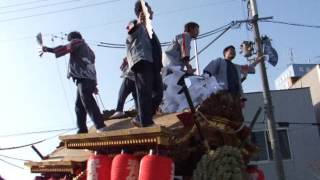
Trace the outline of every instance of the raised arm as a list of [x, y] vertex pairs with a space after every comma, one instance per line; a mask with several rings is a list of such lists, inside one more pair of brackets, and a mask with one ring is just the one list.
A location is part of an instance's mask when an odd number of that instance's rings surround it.
[[52, 48], [44, 46], [43, 45], [43, 49], [42, 47], [43, 52], [47, 52], [55, 54], [56, 58], [58, 58], [74, 51], [80, 47], [80, 45], [84, 43], [84, 41], [80, 39], [73, 39], [75, 40], [71, 40], [69, 44], [65, 45], [62, 45]]
[[253, 74], [255, 73], [255, 69], [256, 65], [257, 65], [264, 60], [264, 56], [260, 57], [258, 57], [252, 64], [248, 65], [241, 65], [241, 73], [244, 74]]

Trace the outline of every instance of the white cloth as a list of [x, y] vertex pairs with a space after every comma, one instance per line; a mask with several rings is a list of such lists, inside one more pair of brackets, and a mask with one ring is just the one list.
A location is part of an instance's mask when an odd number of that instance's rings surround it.
[[[189, 108], [184, 92], [178, 94], [182, 88], [181, 86], [177, 85], [177, 83], [185, 73], [181, 71], [179, 66], [174, 66], [169, 68], [172, 72], [172, 73], [164, 77], [163, 81], [167, 89], [164, 91], [163, 102], [160, 107], [163, 113], [168, 113], [181, 112], [184, 110]], [[200, 104], [212, 94], [222, 89], [214, 76], [209, 77], [201, 76], [191, 76], [187, 78], [191, 84], [188, 88], [190, 93], [191, 98], [193, 102], [194, 106], [196, 106]]]

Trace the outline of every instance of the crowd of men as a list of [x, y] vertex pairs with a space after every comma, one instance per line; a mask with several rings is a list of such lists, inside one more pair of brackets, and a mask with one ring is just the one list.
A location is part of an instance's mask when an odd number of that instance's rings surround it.
[[[119, 96], [115, 114], [111, 115], [114, 119], [124, 116], [123, 109], [125, 100], [130, 93], [132, 94], [138, 115], [130, 121], [135, 127], [148, 127], [154, 125], [153, 117], [162, 101], [164, 85], [162, 80], [166, 75], [170, 74], [170, 67], [178, 67], [192, 75], [195, 71], [190, 64], [190, 57], [191, 41], [198, 36], [200, 26], [194, 22], [187, 23], [184, 28], [184, 32], [176, 36], [170, 46], [162, 54], [161, 44], [154, 30], [151, 37], [147, 30], [146, 23], [146, 17], [141, 2], [137, 1], [134, 8], [136, 19], [130, 22], [127, 27], [127, 37], [126, 41], [127, 53], [120, 68], [123, 72], [123, 81], [119, 92]], [[74, 31], [68, 34], [68, 38], [69, 44], [52, 48], [44, 46], [42, 50], [45, 52], [54, 53], [57, 58], [70, 53], [68, 78], [72, 78], [77, 87], [77, 96], [75, 104], [75, 110], [77, 119], [78, 133], [87, 133], [86, 118], [87, 114], [90, 116], [98, 132], [102, 132], [107, 131], [99, 108], [93, 96], [93, 94], [98, 92], [96, 87], [97, 83], [95, 64], [95, 54], [82, 37], [79, 32]], [[242, 98], [241, 74], [254, 73], [254, 67], [249, 65], [237, 65], [231, 62], [235, 58], [236, 52], [234, 46], [228, 46], [223, 51], [223, 58], [219, 58], [212, 61], [205, 67], [203, 76], [214, 76], [224, 89], [228, 91], [236, 98]], [[151, 20], [153, 17], [153, 12], [149, 4], [145, 3]]]

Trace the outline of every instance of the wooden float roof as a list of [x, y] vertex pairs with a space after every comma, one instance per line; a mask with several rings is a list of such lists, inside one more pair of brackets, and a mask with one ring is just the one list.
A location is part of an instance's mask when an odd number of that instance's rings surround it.
[[66, 147], [72, 149], [88, 149], [92, 150], [109, 149], [118, 151], [125, 147], [141, 149], [147, 149], [156, 146], [167, 146], [171, 145], [170, 139], [174, 133], [174, 128], [182, 126], [177, 117], [176, 118], [177, 112], [172, 114], [167, 114], [158, 116], [153, 120], [156, 124], [155, 126], [143, 128], [137, 128], [132, 126], [130, 122], [131, 118], [120, 119], [110, 120], [105, 121], [105, 123], [108, 127], [108, 131], [101, 133], [96, 133], [94, 128], [90, 129], [89, 133], [84, 134], [68, 135], [59, 137], [65, 144]]
[[42, 160], [38, 162], [33, 161], [29, 161], [25, 163], [25, 167], [26, 166], [30, 168], [32, 173], [69, 173], [73, 174], [75, 170], [75, 168], [85, 166], [85, 163], [88, 158], [92, 152], [87, 150], [72, 149], [68, 149], [64, 147], [60, 147], [55, 150], [55, 151], [48, 155], [48, 159]]

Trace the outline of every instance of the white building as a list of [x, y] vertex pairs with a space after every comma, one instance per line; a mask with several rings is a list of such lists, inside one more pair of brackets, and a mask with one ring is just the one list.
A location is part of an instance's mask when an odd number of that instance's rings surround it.
[[289, 89], [295, 82], [297, 79], [303, 76], [311, 70], [317, 64], [291, 64], [281, 75], [276, 78], [275, 82], [275, 86], [277, 90], [285, 89]]
[[[298, 89], [280, 90], [272, 91], [271, 93], [273, 102], [275, 119], [277, 123], [277, 127], [279, 139], [285, 172], [286, 178], [288, 180], [320, 180], [320, 170], [319, 166], [320, 162], [320, 138], [318, 134], [318, 130], [316, 125], [312, 125], [311, 123], [316, 123], [315, 115], [310, 93], [309, 88], [300, 88]], [[263, 169], [267, 180], [272, 180], [277, 179], [275, 162], [273, 160], [269, 139], [267, 135], [267, 118], [262, 112], [254, 128], [253, 138], [260, 147], [261, 149], [259, 157], [256, 157], [254, 163], [258, 164], [261, 169]], [[247, 93], [246, 96], [248, 100], [244, 112], [245, 117], [247, 121], [250, 121], [259, 107], [263, 107], [263, 96], [261, 92], [255, 93]], [[285, 122], [280, 124], [283, 126], [279, 126], [279, 122]]]
[[[312, 102], [314, 109], [316, 118], [318, 123], [320, 123], [320, 65], [316, 65], [310, 71], [300, 78], [290, 87], [291, 89], [296, 88], [301, 88], [305, 87], [310, 89], [311, 99], [312, 97]], [[319, 127], [319, 134], [320, 132], [320, 125]]]

